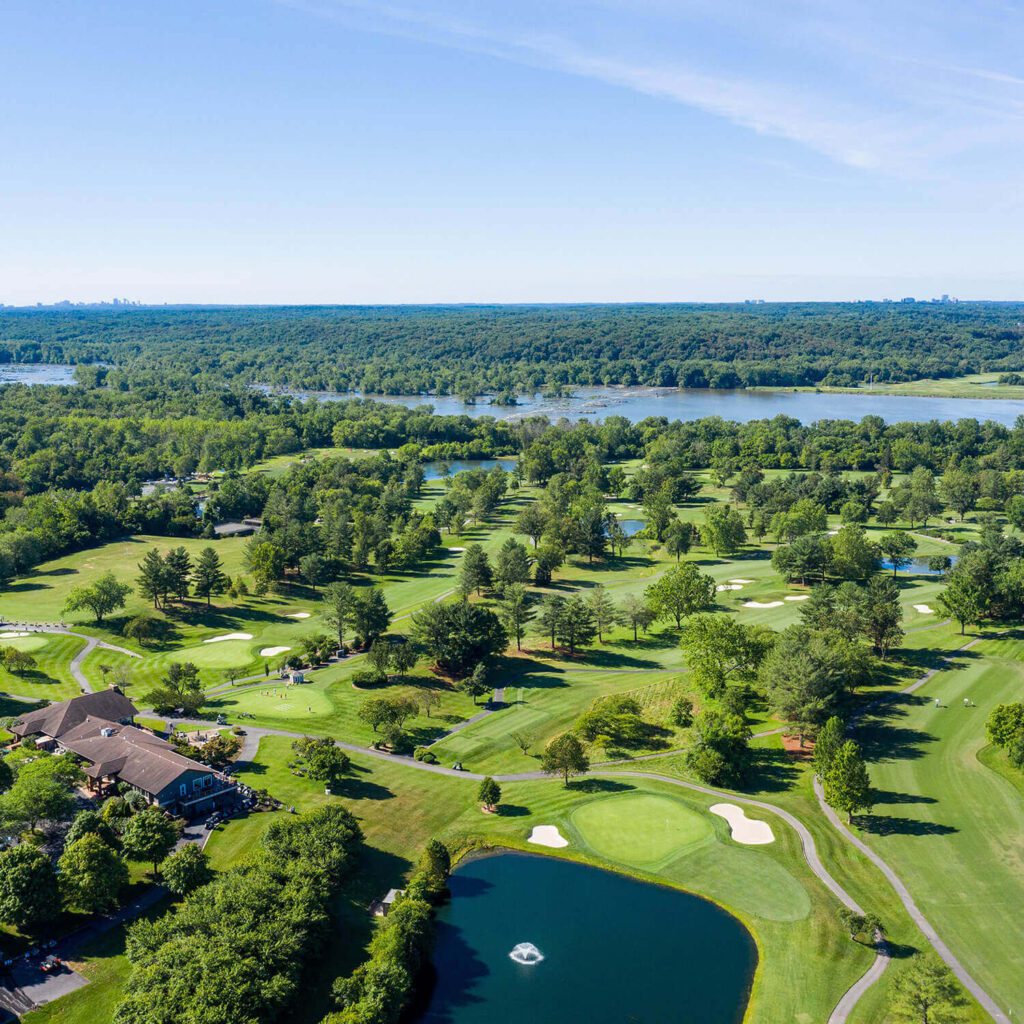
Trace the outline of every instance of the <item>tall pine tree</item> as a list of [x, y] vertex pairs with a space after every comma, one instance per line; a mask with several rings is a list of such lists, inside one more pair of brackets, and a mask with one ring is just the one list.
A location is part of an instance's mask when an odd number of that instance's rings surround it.
[[166, 597], [169, 588], [167, 567], [159, 552], [155, 549], [150, 549], [138, 566], [140, 573], [137, 579], [138, 592], [144, 597], [153, 601], [154, 608], [159, 609]]
[[206, 598], [208, 608], [211, 603], [211, 596], [224, 593], [228, 585], [228, 576], [223, 572], [221, 558], [212, 547], [206, 547], [199, 554], [195, 563], [193, 577], [195, 594], [199, 597]]

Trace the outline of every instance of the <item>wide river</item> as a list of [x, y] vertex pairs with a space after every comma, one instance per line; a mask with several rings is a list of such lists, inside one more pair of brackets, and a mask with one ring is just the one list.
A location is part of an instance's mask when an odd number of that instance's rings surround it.
[[[808, 423], [824, 419], [846, 419], [856, 421], [873, 414], [888, 422], [972, 419], [992, 420], [1010, 427], [1024, 412], [1024, 400], [899, 396], [865, 393], [831, 393], [804, 391], [686, 390], [655, 388], [579, 387], [570, 398], [552, 398], [541, 395], [521, 396], [516, 407], [491, 405], [485, 397], [472, 405], [455, 396], [365, 396], [376, 401], [412, 406], [429, 404], [441, 415], [493, 416], [504, 420], [544, 414], [554, 421], [563, 417], [571, 421], [621, 416], [635, 423], [652, 416], [689, 421], [715, 416], [728, 420], [743, 422], [783, 415]], [[291, 391], [294, 395], [330, 401], [354, 397], [349, 394]]]
[[[740, 922], [711, 903], [684, 893], [556, 858], [506, 853], [469, 861], [450, 877], [451, 902], [440, 911], [434, 957], [436, 983], [420, 1023], [431, 1024], [661, 1024], [670, 1021], [697, 1024], [737, 1024], [743, 1017], [757, 956], [754, 941]], [[534, 963], [517, 963], [509, 954], [528, 943], [544, 958]]]

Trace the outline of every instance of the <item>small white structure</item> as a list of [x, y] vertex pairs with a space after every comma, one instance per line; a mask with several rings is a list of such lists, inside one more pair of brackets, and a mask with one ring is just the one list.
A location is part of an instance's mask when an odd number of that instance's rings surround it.
[[381, 917], [386, 917], [397, 898], [404, 894], [405, 890], [391, 888], [382, 899], [374, 901], [371, 906], [371, 910], [374, 916]]

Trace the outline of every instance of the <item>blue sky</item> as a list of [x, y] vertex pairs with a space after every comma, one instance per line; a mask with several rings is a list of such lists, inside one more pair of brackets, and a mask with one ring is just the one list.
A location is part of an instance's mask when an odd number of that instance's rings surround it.
[[1024, 3], [857, 0], [425, 0], [403, 4], [358, 0], [176, 0], [171, 2], [5, 0], [0, 24], [0, 303], [125, 297], [157, 302], [656, 301], [927, 296], [1024, 299]]

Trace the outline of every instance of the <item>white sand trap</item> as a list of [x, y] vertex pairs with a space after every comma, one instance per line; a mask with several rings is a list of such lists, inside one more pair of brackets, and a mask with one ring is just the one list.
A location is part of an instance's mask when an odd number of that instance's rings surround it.
[[[934, 610], [928, 604], [915, 604], [913, 607], [915, 611], [924, 614], [935, 614]], [[0, 636], [10, 635], [8, 634], [0, 634]], [[21, 636], [25, 634], [17, 634]]]
[[742, 584], [720, 584], [716, 586], [716, 592], [733, 591], [744, 589]]
[[5, 631], [0, 633], [0, 638], [7, 639], [31, 637], [31, 633], [22, 631]]
[[527, 841], [532, 844], [553, 848], [563, 848], [569, 845], [556, 826], [543, 825], [534, 827]]
[[770, 601], [766, 602], [752, 601], [748, 601], [743, 604], [744, 608], [765, 609], [770, 609], [783, 606], [783, 601]]
[[727, 581], [730, 583], [743, 585], [747, 584], [751, 584], [756, 581], [750, 579], [734, 578]]
[[729, 823], [733, 840], [739, 843], [747, 845], [765, 845], [774, 842], [774, 835], [770, 826], [767, 822], [747, 818], [744, 809], [734, 804], [723, 803], [710, 806], [711, 813], [723, 818]]
[[783, 599], [788, 602], [798, 602], [807, 600], [811, 597], [807, 593], [802, 595], [793, 595], [787, 596]]
[[311, 613], [307, 612], [297, 612], [295, 613], [290, 613], [285, 616], [290, 618], [297, 619], [307, 619], [311, 617]]
[[221, 635], [202, 641], [205, 643], [214, 643], [223, 641], [240, 640], [249, 640], [253, 639], [252, 634], [241, 632], [234, 632]]
[[453, 546], [448, 548], [449, 553], [464, 553], [466, 549], [460, 546]]
[[259, 653], [261, 657], [271, 657], [291, 651], [291, 647], [285, 646], [264, 647]]

